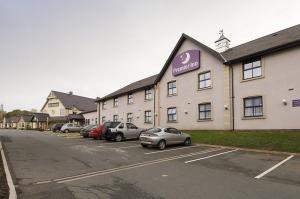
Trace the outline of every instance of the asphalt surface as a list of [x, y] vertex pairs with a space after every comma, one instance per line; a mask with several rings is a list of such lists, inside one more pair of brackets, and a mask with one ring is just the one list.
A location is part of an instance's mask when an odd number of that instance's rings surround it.
[[224, 148], [195, 145], [187, 147], [179, 146], [169, 147], [164, 151], [160, 151], [154, 148], [142, 148], [137, 141], [129, 141], [118, 143], [81, 138], [77, 133], [69, 134], [59, 134], [47, 132], [8, 130], [0, 130], [0, 134], [15, 184], [17, 188], [18, 198], [31, 199], [43, 198], [54, 199], [66, 199], [131, 198], [197, 198], [214, 199], [219, 198], [226, 199], [241, 198], [245, 199], [262, 198], [280, 198], [298, 199], [300, 195], [300, 156], [277, 155]]

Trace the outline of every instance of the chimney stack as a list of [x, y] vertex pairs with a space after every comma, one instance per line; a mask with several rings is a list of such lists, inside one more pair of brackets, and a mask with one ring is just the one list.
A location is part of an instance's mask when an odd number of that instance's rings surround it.
[[220, 53], [226, 51], [228, 49], [229, 49], [230, 44], [230, 40], [224, 36], [224, 34], [223, 30], [219, 30], [221, 31], [219, 32], [220, 36], [218, 40], [216, 42], [215, 40], [216, 47], [216, 51]]

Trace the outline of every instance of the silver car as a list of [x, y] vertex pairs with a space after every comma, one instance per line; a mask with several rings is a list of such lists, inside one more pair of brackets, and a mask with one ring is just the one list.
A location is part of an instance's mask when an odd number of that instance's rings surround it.
[[188, 134], [182, 132], [174, 128], [168, 127], [156, 127], [154, 128], [149, 129], [146, 131], [141, 133], [140, 138], [141, 145], [144, 147], [151, 146], [156, 146], [160, 149], [162, 150], [166, 148], [166, 146], [171, 145], [178, 144], [191, 145], [191, 136]]
[[61, 132], [65, 133], [74, 132], [79, 132], [84, 128], [78, 124], [68, 123], [67, 123], [65, 124], [61, 127]]
[[110, 140], [114, 140], [118, 142], [128, 139], [139, 139], [139, 137], [142, 131], [146, 130], [145, 129], [139, 128], [133, 124], [132, 123], [114, 122], [106, 122], [104, 125], [105, 129], [103, 134], [105, 139]]

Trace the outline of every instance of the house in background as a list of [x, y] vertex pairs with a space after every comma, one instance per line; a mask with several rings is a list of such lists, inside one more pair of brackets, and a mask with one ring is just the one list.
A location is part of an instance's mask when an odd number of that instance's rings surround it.
[[42, 113], [47, 113], [50, 117], [49, 121], [51, 124], [61, 122], [71, 122], [83, 124], [85, 123], [85, 119], [84, 118], [81, 114], [83, 112], [89, 111], [93, 111], [97, 109], [96, 102], [95, 104], [95, 99], [81, 96], [75, 95], [71, 92], [66, 93], [55, 91], [51, 91], [47, 98], [47, 99], [44, 105], [41, 110]]
[[45, 113], [34, 113], [31, 120], [33, 130], [34, 129], [47, 129], [49, 125], [48, 126], [49, 122], [49, 118], [50, 118], [49, 114]]
[[85, 125], [94, 124], [98, 124], [99, 120], [98, 122], [98, 118], [97, 109], [94, 110], [81, 112], [83, 113], [80, 114], [84, 117], [85, 123]]
[[31, 129], [32, 127], [32, 117], [34, 116], [30, 115], [24, 115], [20, 116], [20, 118], [17, 124], [17, 129]]
[[14, 128], [16, 129], [18, 125], [18, 123], [20, 119], [20, 117], [18, 116], [13, 116], [11, 117], [6, 118], [6, 116], [3, 121], [3, 127], [6, 128]]

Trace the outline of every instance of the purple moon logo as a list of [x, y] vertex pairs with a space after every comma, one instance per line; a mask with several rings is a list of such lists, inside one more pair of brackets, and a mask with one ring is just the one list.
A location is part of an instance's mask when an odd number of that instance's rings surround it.
[[172, 72], [173, 76], [174, 76], [188, 72], [200, 68], [200, 51], [198, 50], [189, 50], [180, 54], [175, 57], [174, 58], [172, 62]]
[[182, 61], [181, 63], [183, 64], [187, 64], [189, 62], [190, 58], [190, 54], [187, 52], [181, 55], [180, 56], [180, 57]]

